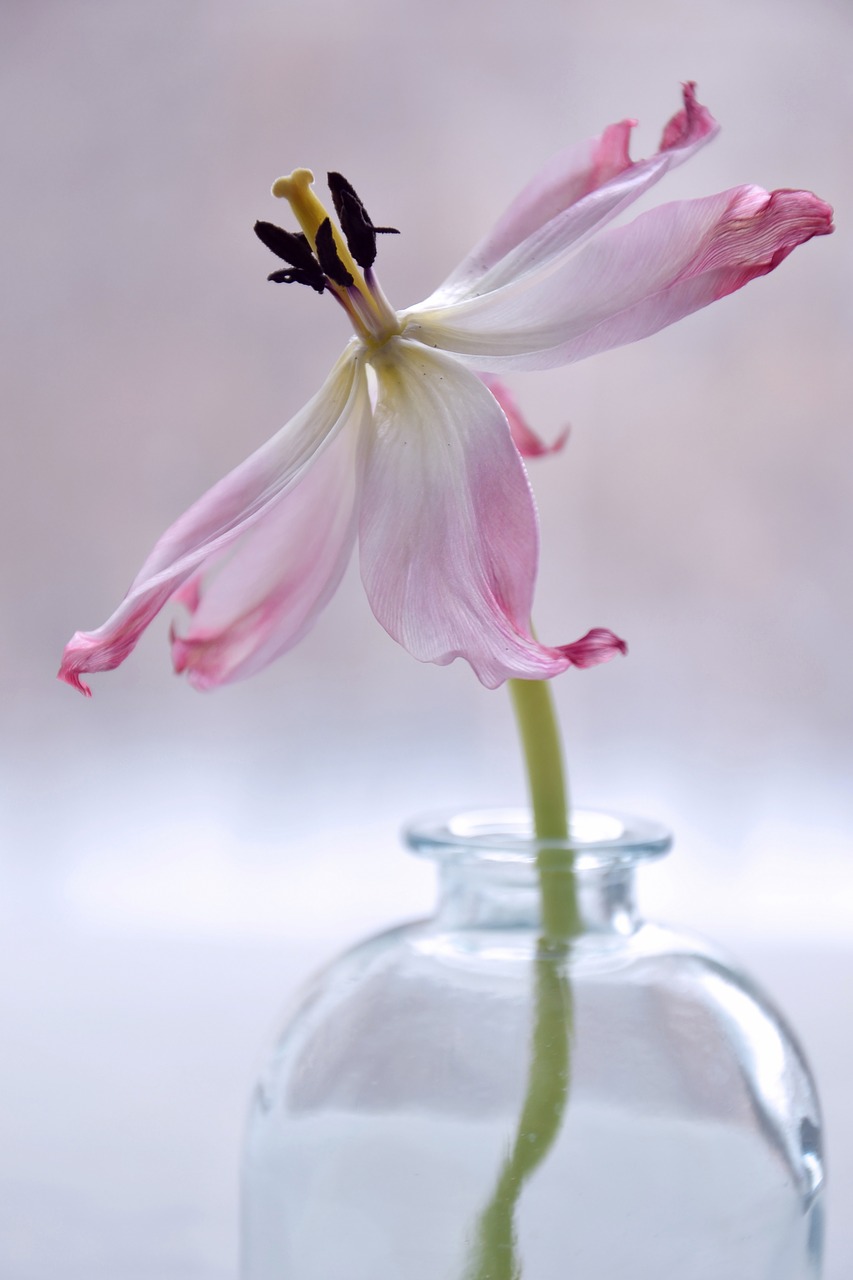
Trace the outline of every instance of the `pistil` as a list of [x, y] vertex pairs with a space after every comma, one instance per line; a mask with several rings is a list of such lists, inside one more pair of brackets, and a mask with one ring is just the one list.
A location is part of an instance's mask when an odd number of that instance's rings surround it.
[[314, 176], [310, 169], [298, 168], [289, 175], [277, 179], [272, 186], [272, 196], [287, 199], [300, 226], [317, 253], [317, 234], [324, 221], [330, 223], [337, 255], [342, 265], [354, 279], [361, 278], [359, 270], [335, 224], [331, 222], [330, 215], [313, 190]]

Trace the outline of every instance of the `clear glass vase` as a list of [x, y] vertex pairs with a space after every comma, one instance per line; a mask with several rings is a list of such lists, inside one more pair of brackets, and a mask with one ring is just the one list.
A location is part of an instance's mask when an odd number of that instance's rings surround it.
[[661, 827], [634, 819], [581, 812], [573, 821], [571, 845], [583, 928], [566, 952], [545, 953], [539, 941], [538, 847], [524, 813], [500, 811], [418, 823], [406, 832], [409, 847], [439, 864], [440, 894], [436, 917], [382, 934], [349, 951], [316, 978], [274, 1050], [254, 1096], [247, 1131], [243, 1183], [242, 1280], [691, 1280], [813, 1280], [820, 1275], [822, 1162], [818, 1102], [804, 1057], [778, 1013], [753, 984], [706, 944], [642, 920], [634, 904], [636, 866], [667, 851], [671, 840]]

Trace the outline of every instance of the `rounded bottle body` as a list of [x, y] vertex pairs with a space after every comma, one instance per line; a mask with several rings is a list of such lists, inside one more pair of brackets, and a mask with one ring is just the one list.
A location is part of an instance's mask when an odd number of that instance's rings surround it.
[[[388, 932], [350, 951], [311, 983], [298, 1013], [275, 1047], [253, 1099], [247, 1134], [243, 1192], [243, 1280], [485, 1280], [485, 1276], [556, 1280], [577, 1276], [606, 1280], [814, 1280], [820, 1273], [822, 1172], [818, 1105], [808, 1069], [784, 1022], [754, 986], [705, 945], [639, 919], [633, 904], [633, 877], [641, 841], [629, 826], [615, 853], [612, 838], [574, 863], [584, 928], [563, 955], [542, 953], [535, 865], [505, 838], [506, 817], [500, 834], [479, 842], [441, 848], [442, 895], [437, 918]], [[506, 1241], [483, 1254], [483, 1227], [501, 1194], [513, 1203], [506, 1211]], [[561, 1039], [559, 1089], [532, 1080], [533, 1060]], [[509, 1152], [541, 1140], [540, 1125], [553, 1128], [542, 1154], [521, 1177], [508, 1172]], [[640, 858], [666, 847], [659, 839], [647, 839]], [[416, 832], [411, 842], [436, 853]]]

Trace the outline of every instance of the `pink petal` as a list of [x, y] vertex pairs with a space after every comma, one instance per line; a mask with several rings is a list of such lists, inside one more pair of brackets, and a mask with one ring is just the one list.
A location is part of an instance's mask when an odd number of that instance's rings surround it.
[[633, 162], [629, 155], [630, 134], [637, 121], [625, 120], [607, 127], [600, 136], [558, 153], [522, 191], [488, 235], [481, 241], [424, 306], [431, 306], [494, 289], [532, 268], [537, 268], [579, 242], [641, 196], [673, 168], [685, 161], [718, 132], [718, 126], [706, 108], [697, 102], [693, 82], [683, 85], [683, 108], [665, 126], [659, 151], [649, 159]]
[[694, 143], [712, 138], [719, 130], [719, 126], [705, 107], [698, 103], [695, 92], [696, 84], [693, 80], [682, 84], [683, 106], [668, 122], [663, 131], [659, 148], [661, 152], [680, 150], [691, 147]]
[[75, 633], [65, 650], [58, 676], [89, 696], [91, 691], [81, 679], [83, 673], [114, 669], [128, 656], [151, 621], [181, 585], [201, 567], [230, 547], [244, 532], [253, 527], [300, 478], [324, 444], [329, 442], [364, 402], [365, 382], [362, 363], [348, 351], [341, 359], [320, 391], [287, 425], [183, 514], [155, 545], [116, 612], [97, 631]]
[[363, 423], [352, 420], [308, 469], [304, 477], [240, 538], [231, 554], [226, 553], [207, 581], [202, 570], [196, 573], [173, 598], [186, 604], [192, 616], [188, 630], [182, 634], [173, 626], [171, 636], [174, 668], [199, 689], [211, 689], [255, 674], [296, 644], [307, 633], [338, 587], [354, 547], [356, 527], [356, 475], [355, 450]]
[[485, 686], [494, 687], [510, 677], [546, 679], [592, 657], [594, 644], [548, 648], [530, 636], [529, 620], [538, 556], [538, 531], [535, 509], [521, 458], [512, 442], [503, 413], [480, 381], [452, 360], [417, 345], [395, 339], [375, 363], [379, 387], [372, 431], [365, 436], [360, 525], [361, 574], [374, 614], [386, 630], [417, 659], [443, 665], [463, 656]]
[[568, 438], [570, 428], [566, 426], [551, 445], [547, 445], [531, 428], [524, 417], [512, 391], [502, 380], [494, 375], [482, 374], [480, 379], [498, 402], [507, 419], [514, 444], [524, 459], [554, 455], [562, 450]]
[[786, 189], [777, 189], [769, 195], [759, 188], [742, 188], [731, 204], [726, 218], [721, 221], [703, 255], [697, 257], [684, 274], [684, 279], [702, 276], [716, 277], [715, 300], [735, 291], [757, 277], [770, 273], [799, 245], [818, 235], [830, 234], [834, 229], [833, 208], [810, 192]]
[[582, 638], [569, 645], [561, 647], [561, 651], [569, 658], [572, 664], [580, 668], [589, 668], [609, 661], [618, 654], [625, 655], [627, 651], [627, 644], [610, 630], [603, 628], [593, 628]]
[[769, 194], [758, 187], [741, 187], [706, 198], [662, 206], [619, 228], [604, 231], [557, 270], [542, 278], [521, 280], [489, 295], [465, 301], [410, 319], [405, 336], [460, 354], [478, 369], [493, 370], [550, 368], [645, 337], [774, 269], [798, 245], [832, 230], [832, 209], [810, 192], [781, 190]]

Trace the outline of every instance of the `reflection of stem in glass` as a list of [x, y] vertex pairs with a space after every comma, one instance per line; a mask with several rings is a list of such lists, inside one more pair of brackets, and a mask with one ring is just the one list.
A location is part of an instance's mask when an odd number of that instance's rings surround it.
[[515, 1222], [515, 1210], [524, 1183], [546, 1156], [560, 1129], [569, 1092], [570, 1066], [570, 1033], [572, 1021], [571, 991], [560, 956], [541, 954], [536, 959], [536, 1008], [530, 1069], [526, 1094], [512, 1146], [502, 1166], [490, 1201], [478, 1220], [475, 1252], [468, 1274], [471, 1280], [521, 1280], [522, 1268], [518, 1255]]
[[557, 847], [539, 846], [537, 861], [542, 912], [542, 931], [535, 964], [535, 1013], [527, 1087], [515, 1135], [501, 1169], [490, 1201], [478, 1219], [474, 1248], [467, 1280], [522, 1280], [522, 1263], [518, 1255], [515, 1210], [525, 1182], [545, 1158], [559, 1132], [567, 1104], [570, 1080], [570, 1049], [573, 1024], [572, 994], [564, 964], [571, 938], [579, 931], [579, 916], [571, 852], [564, 846], [568, 831], [568, 807], [559, 735], [550, 690], [545, 681], [510, 681], [510, 686], [527, 766], [536, 838], [563, 842]]

